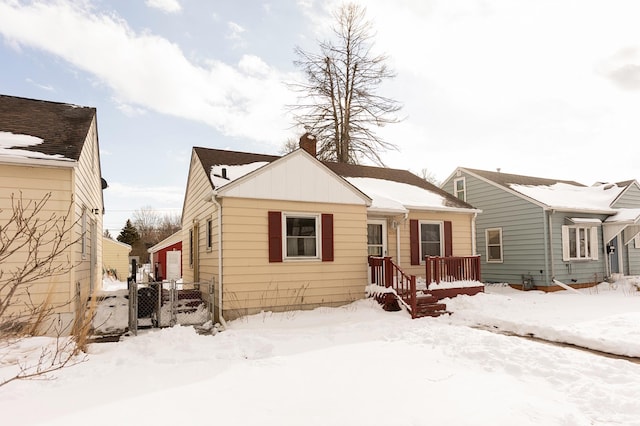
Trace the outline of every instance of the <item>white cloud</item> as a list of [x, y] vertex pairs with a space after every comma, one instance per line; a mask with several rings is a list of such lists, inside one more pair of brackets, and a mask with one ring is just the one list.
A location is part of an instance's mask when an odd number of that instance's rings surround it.
[[241, 35], [247, 30], [240, 25], [234, 22], [228, 22], [227, 26], [229, 30], [229, 33], [227, 34], [227, 38], [234, 40], [241, 40]]
[[158, 9], [166, 13], [177, 13], [181, 11], [181, 7], [180, 3], [176, 0], [145, 0], [145, 4], [149, 7]]
[[[269, 142], [279, 146], [286, 136], [289, 123], [275, 105], [284, 105], [292, 102], [293, 96], [281, 82], [291, 79], [270, 67], [262, 67], [258, 74], [254, 66], [247, 68], [247, 60], [243, 59], [242, 66], [211, 60], [204, 66], [191, 62], [176, 44], [149, 32], [137, 33], [117, 16], [94, 13], [90, 8], [67, 1], [58, 1], [53, 3], [38, 3], [23, 5], [16, 3], [0, 4], [0, 32], [10, 41], [46, 51], [64, 59], [76, 67], [93, 75], [112, 89], [119, 103], [134, 108], [148, 109], [165, 114], [203, 122], [214, 127], [225, 135]], [[254, 59], [253, 64], [261, 62]]]

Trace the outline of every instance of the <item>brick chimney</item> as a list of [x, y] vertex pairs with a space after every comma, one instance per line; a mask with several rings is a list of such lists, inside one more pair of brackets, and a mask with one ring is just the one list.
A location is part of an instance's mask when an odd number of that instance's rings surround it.
[[310, 154], [315, 158], [317, 153], [316, 150], [316, 138], [308, 132], [301, 136], [299, 143], [299, 146]]

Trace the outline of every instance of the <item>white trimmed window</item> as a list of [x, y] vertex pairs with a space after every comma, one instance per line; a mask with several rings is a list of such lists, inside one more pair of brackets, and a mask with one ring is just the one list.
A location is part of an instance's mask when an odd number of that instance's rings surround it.
[[486, 246], [486, 250], [487, 262], [494, 263], [503, 263], [503, 253], [502, 232], [502, 228], [494, 228], [485, 230]]
[[289, 214], [283, 213], [284, 242], [285, 246], [284, 251], [286, 259], [312, 259], [319, 258], [319, 215]]
[[454, 195], [459, 199], [463, 201], [466, 201], [466, 184], [465, 179], [466, 178], [462, 177], [460, 178], [456, 178], [453, 183], [454, 187]]
[[598, 260], [598, 228], [594, 226], [563, 225], [562, 230], [563, 261], [575, 260]]
[[424, 260], [425, 256], [442, 256], [443, 254], [442, 250], [444, 245], [442, 239], [443, 234], [442, 229], [442, 222], [433, 222], [419, 221], [420, 241], [420, 259]]
[[207, 251], [211, 251], [213, 246], [213, 228], [212, 219], [208, 219], [206, 222], [206, 247]]
[[81, 253], [82, 259], [86, 259], [87, 251], [87, 236], [88, 238], [87, 231], [87, 209], [83, 207], [82, 211], [81, 226], [81, 233], [82, 231], [81, 240]]
[[634, 237], [634, 241], [635, 249], [640, 249], [640, 234], [639, 234]]

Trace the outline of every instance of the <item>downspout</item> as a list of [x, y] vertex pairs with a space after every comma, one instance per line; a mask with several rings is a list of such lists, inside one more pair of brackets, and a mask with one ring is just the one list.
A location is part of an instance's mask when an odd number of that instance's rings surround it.
[[396, 222], [395, 232], [396, 230], [396, 253], [397, 265], [401, 265], [400, 250], [400, 224]]
[[554, 260], [555, 260], [553, 248], [553, 222], [552, 217], [555, 211], [553, 209], [549, 211], [548, 219], [549, 235], [550, 264], [551, 276], [552, 283], [555, 279], [555, 271]]
[[222, 289], [223, 285], [222, 244], [222, 208], [220, 204], [217, 199], [217, 191], [214, 190], [211, 199], [211, 201], [215, 204], [217, 212], [218, 230], [218, 293], [219, 315], [219, 320], [222, 326], [226, 329], [227, 325], [225, 320], [223, 316], [223, 293]]

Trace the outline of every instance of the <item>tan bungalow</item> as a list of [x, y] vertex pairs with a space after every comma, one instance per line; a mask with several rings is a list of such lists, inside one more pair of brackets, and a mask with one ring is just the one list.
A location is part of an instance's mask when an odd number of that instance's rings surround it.
[[300, 141], [303, 148], [282, 157], [193, 147], [182, 216], [183, 242], [183, 276], [185, 282], [214, 282], [215, 317], [222, 321], [262, 311], [274, 311], [342, 305], [364, 297], [368, 276], [368, 256], [389, 256], [408, 274], [424, 275], [424, 256], [470, 256], [474, 254], [473, 229], [477, 210], [408, 171], [319, 161], [315, 157], [315, 141], [306, 134]]
[[126, 281], [129, 274], [129, 255], [132, 249], [131, 245], [124, 243], [118, 241], [107, 237], [102, 237], [103, 245], [102, 249], [103, 253], [102, 257], [103, 267], [103, 273], [116, 280], [121, 281]]
[[[0, 319], [4, 324], [26, 322], [36, 307], [44, 307], [53, 315], [47, 316], [55, 325], [55, 329], [44, 327], [37, 330], [42, 333], [68, 332], [77, 312], [82, 312], [83, 303], [101, 280], [103, 204], [102, 192], [107, 183], [101, 178], [96, 115], [96, 109], [67, 104], [0, 95], [0, 226], [2, 230], [0, 268], [1, 300], [10, 302], [3, 311]], [[33, 233], [17, 232], [17, 222], [11, 219], [16, 210], [34, 216], [28, 220]], [[22, 273], [23, 283], [17, 286], [10, 276], [26, 266], [34, 272]], [[57, 239], [61, 248], [51, 263], [46, 257], [55, 250], [52, 245], [61, 229], [64, 237]], [[33, 249], [37, 240], [38, 251]]]

